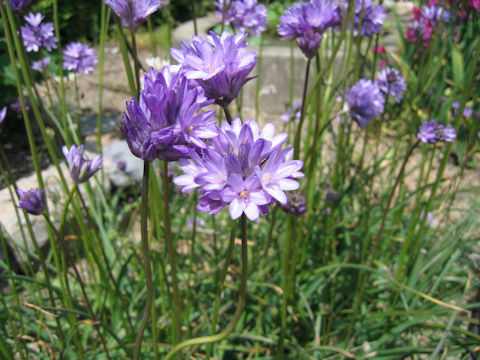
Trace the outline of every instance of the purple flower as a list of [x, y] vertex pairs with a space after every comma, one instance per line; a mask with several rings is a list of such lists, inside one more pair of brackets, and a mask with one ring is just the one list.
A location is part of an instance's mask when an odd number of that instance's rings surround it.
[[286, 10], [284, 15], [280, 17], [281, 23], [277, 26], [277, 30], [283, 39], [296, 39], [299, 47], [306, 57], [310, 58], [316, 55], [319, 46], [322, 39], [322, 35], [327, 29], [336, 25], [339, 20], [339, 15], [337, 9], [337, 4], [331, 1], [321, 0], [309, 0], [311, 1], [300, 3], [296, 3], [291, 7]]
[[[262, 4], [258, 4], [256, 0], [234, 0], [225, 11], [225, 19], [224, 23], [227, 24], [233, 23], [235, 30], [242, 32], [249, 32], [255, 36], [259, 36], [266, 29], [267, 19], [267, 8]], [[224, 12], [225, 0], [215, 2], [217, 9], [216, 13], [220, 21], [222, 21]]]
[[21, 31], [23, 42], [27, 52], [38, 52], [41, 47], [43, 46], [49, 51], [56, 48], [58, 40], [54, 35], [54, 27], [51, 22], [43, 23], [42, 22], [44, 18], [41, 13], [29, 13], [25, 18], [27, 24], [21, 27]]
[[[370, 37], [373, 33], [380, 33], [386, 14], [384, 7], [381, 5], [373, 6], [372, 0], [355, 0], [354, 17], [354, 35], [358, 35]], [[344, 22], [349, 20], [347, 18], [348, 14], [348, 0], [339, 4], [339, 13]], [[361, 23], [361, 30], [358, 29]]]
[[168, 2], [161, 0], [104, 0], [107, 5], [112, 8], [112, 9], [119, 18], [123, 26], [131, 30], [136, 31], [147, 18], [161, 7], [167, 5]]
[[450, 125], [446, 126], [437, 123], [435, 119], [424, 122], [420, 127], [417, 135], [420, 140], [425, 143], [435, 143], [439, 141], [453, 142], [456, 138], [456, 132], [454, 128]]
[[409, 43], [422, 43], [426, 46], [435, 32], [438, 25], [441, 22], [445, 23], [450, 22], [451, 18], [450, 12], [442, 7], [433, 4], [423, 7], [422, 9], [414, 8], [412, 12], [413, 16], [410, 20], [411, 24], [406, 30], [406, 38]]
[[[10, 0], [9, 2], [13, 12], [17, 13], [19, 14], [24, 12], [30, 4], [31, 2], [31, 0]], [[2, 2], [5, 4], [5, 1]]]
[[97, 63], [97, 57], [93, 49], [87, 45], [79, 42], [72, 42], [67, 45], [63, 52], [63, 56], [64, 60], [63, 64], [63, 68], [67, 70], [71, 70], [77, 73], [81, 72], [87, 74], [91, 73], [94, 67]]
[[251, 221], [256, 221], [260, 214], [268, 214], [268, 207], [276, 200], [282, 204], [288, 203], [285, 191], [296, 190], [301, 185], [294, 179], [304, 177], [300, 170], [303, 165], [302, 161], [291, 160], [294, 150], [290, 147], [280, 151], [280, 146], [286, 142], [286, 134], [274, 135], [274, 124], [269, 123], [261, 131], [255, 120], [247, 120], [243, 125], [238, 117], [230, 124], [224, 122], [218, 130], [218, 136], [209, 140], [207, 147], [203, 149], [190, 150], [191, 160], [181, 159], [179, 165], [184, 174], [175, 178], [174, 183], [185, 188], [181, 192], [187, 192], [195, 188], [199, 188], [199, 203], [197, 207], [199, 211], [215, 214], [228, 205], [231, 218], [236, 219], [244, 213]]
[[388, 67], [378, 72], [377, 73], [377, 79], [375, 83], [383, 94], [393, 96], [398, 103], [403, 99], [403, 94], [407, 89], [405, 81], [398, 70]]
[[34, 215], [41, 215], [45, 208], [44, 191], [39, 189], [31, 189], [27, 191], [22, 190], [18, 188], [17, 193], [19, 197], [19, 207], [28, 213]]
[[360, 127], [363, 128], [374, 118], [380, 115], [384, 109], [384, 98], [378, 86], [370, 80], [360, 79], [354, 86], [347, 91], [346, 102], [350, 116], [355, 120]]
[[255, 52], [247, 50], [247, 44], [244, 40], [247, 34], [243, 33], [232, 35], [225, 30], [220, 37], [212, 32], [204, 38], [199, 36], [194, 36], [192, 41], [181, 43], [181, 49], [171, 48], [171, 55], [180, 63], [187, 78], [193, 80], [204, 89], [205, 96], [210, 99], [214, 99], [216, 103], [222, 106], [226, 106], [237, 97], [243, 85], [254, 77], [247, 77], [250, 73], [257, 62], [257, 58]]
[[[10, 108], [19, 114], [23, 113], [22, 112], [22, 107], [20, 99], [20, 97], [18, 97], [16, 102], [10, 104]], [[29, 111], [30, 109], [30, 102], [28, 98], [26, 97], [24, 97], [24, 99], [26, 111]]]
[[283, 210], [288, 213], [292, 214], [297, 217], [298, 217], [306, 212], [307, 210], [305, 199], [303, 195], [299, 192], [296, 191], [289, 194], [288, 193], [287, 199], [287, 203], [285, 204], [280, 204]]
[[[469, 107], [464, 107], [463, 116], [464, 117], [469, 117], [473, 115], [473, 109]], [[456, 116], [457, 116], [459, 108], [460, 108], [460, 102], [458, 101], [454, 103], [453, 102], [452, 108], [453, 106], [453, 115]]]
[[76, 183], [81, 183], [85, 182], [99, 170], [102, 164], [102, 157], [98, 155], [91, 160], [86, 156], [84, 154], [84, 145], [78, 146], [72, 145], [69, 150], [66, 146], [62, 146], [62, 151], [66, 159], [68, 164], [69, 170], [72, 180]]
[[433, 119], [432, 120], [425, 122], [420, 126], [419, 131], [417, 135], [420, 140], [425, 143], [434, 143], [437, 141], [437, 137], [436, 133], [439, 126], [437, 122]]
[[51, 60], [51, 58], [47, 56], [39, 60], [34, 62], [32, 65], [32, 69], [41, 72], [45, 72], [47, 69], [48, 71], [48, 66]]
[[296, 120], [300, 119], [301, 113], [301, 103], [297, 101], [292, 102], [292, 110], [288, 108], [280, 117], [281, 121], [288, 122], [292, 120]]
[[133, 154], [146, 161], [152, 161], [157, 158], [168, 161], [175, 161], [181, 158], [189, 157], [189, 148], [193, 145], [201, 148], [205, 148], [204, 140], [217, 136], [217, 130], [213, 118], [216, 110], [210, 110], [203, 112], [199, 112], [200, 109], [214, 102], [206, 100], [201, 89], [191, 82], [178, 70], [178, 66], [168, 66], [157, 72], [151, 68], [149, 73], [145, 75], [145, 89], [141, 91], [139, 101], [133, 100], [127, 103], [127, 111], [123, 115], [124, 120], [120, 127]]

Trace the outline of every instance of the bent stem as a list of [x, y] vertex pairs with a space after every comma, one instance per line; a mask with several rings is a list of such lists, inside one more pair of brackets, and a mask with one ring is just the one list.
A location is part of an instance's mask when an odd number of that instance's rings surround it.
[[169, 360], [180, 351], [188, 347], [201, 345], [204, 344], [208, 344], [220, 341], [226, 338], [235, 328], [239, 320], [246, 302], [246, 289], [248, 274], [248, 258], [247, 235], [246, 215], [242, 215], [241, 222], [241, 232], [242, 254], [242, 269], [240, 290], [238, 301], [238, 305], [231, 321], [223, 331], [214, 335], [195, 338], [184, 341], [173, 348], [163, 360]]
[[301, 109], [301, 113], [299, 123], [297, 127], [294, 139], [294, 158], [299, 158], [300, 148], [301, 131], [305, 116], [305, 106], [307, 94], [310, 65], [311, 63], [311, 58], [309, 58], [306, 66], [304, 83], [302, 100]]
[[141, 210], [141, 237], [143, 261], [144, 261], [145, 275], [147, 291], [147, 298], [143, 317], [137, 334], [134, 352], [134, 359], [137, 360], [140, 358], [141, 346], [143, 334], [148, 322], [152, 308], [153, 294], [153, 288], [151, 267], [148, 240], [148, 216], [148, 197], [149, 175], [149, 162], [144, 162], [142, 191]]

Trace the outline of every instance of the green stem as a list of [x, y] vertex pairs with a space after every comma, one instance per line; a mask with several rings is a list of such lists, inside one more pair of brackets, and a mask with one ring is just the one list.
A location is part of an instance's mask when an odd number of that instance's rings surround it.
[[141, 87], [140, 80], [140, 68], [137, 50], [137, 47], [135, 33], [134, 31], [131, 31], [132, 50], [133, 54], [134, 68], [136, 84], [137, 93], [139, 93]]
[[123, 30], [122, 26], [117, 16], [115, 16], [115, 20], [117, 29], [117, 34], [121, 51], [127, 77], [131, 96], [136, 98], [138, 101], [138, 93], [135, 86], [134, 76], [133, 75], [130, 62], [128, 55], [128, 51], [126, 43], [126, 39]]
[[[217, 282], [217, 288], [214, 305], [213, 315], [210, 330], [210, 335], [214, 335], [217, 326], [220, 307], [221, 297], [224, 288], [225, 280], [233, 253], [235, 236], [237, 227], [235, 222], [234, 222], [231, 229], [230, 236], [229, 245], [223, 268], [219, 278]], [[206, 359], [209, 360], [212, 352], [213, 347], [213, 343], [210, 343], [207, 349]]]
[[194, 32], [195, 36], [198, 36], [198, 31], [196, 15], [195, 6], [195, 1], [193, 0], [191, 0], [192, 18], [193, 16]]
[[167, 253], [170, 264], [172, 281], [173, 305], [173, 313], [172, 313], [175, 332], [174, 345], [181, 341], [180, 305], [180, 300], [178, 288], [178, 281], [176, 269], [175, 255], [175, 251], [171, 229], [171, 224], [169, 210], [169, 201], [168, 197], [169, 191], [168, 186], [169, 182], [168, 177], [168, 165], [167, 161], [163, 161], [163, 210], [165, 234], [166, 238]]
[[294, 139], [294, 158], [296, 159], [299, 157], [300, 149], [301, 131], [304, 120], [305, 114], [305, 106], [307, 94], [309, 74], [311, 61], [311, 58], [309, 58], [306, 65], [304, 84], [301, 108], [301, 113], [298, 126], [297, 127]]
[[223, 331], [217, 334], [213, 335], [195, 338], [184, 341], [173, 348], [163, 360], [169, 360], [180, 351], [188, 347], [201, 345], [204, 344], [208, 344], [220, 341], [226, 338], [235, 328], [239, 320], [246, 302], [246, 289], [248, 274], [248, 257], [247, 234], [246, 216], [243, 214], [241, 220], [242, 259], [242, 269], [240, 291], [236, 310], [231, 321]]
[[148, 239], [148, 197], [150, 162], [144, 161], [142, 192], [141, 209], [141, 233], [142, 253], [144, 265], [147, 293], [147, 298], [143, 317], [137, 334], [134, 352], [134, 360], [138, 360], [140, 357], [142, 338], [151, 313], [152, 305], [154, 295], [152, 277]]

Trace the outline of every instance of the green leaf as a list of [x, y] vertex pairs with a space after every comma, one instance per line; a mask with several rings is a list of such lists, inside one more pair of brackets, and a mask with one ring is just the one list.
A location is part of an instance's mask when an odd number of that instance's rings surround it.
[[452, 66], [453, 76], [455, 83], [460, 84], [462, 84], [464, 79], [464, 64], [463, 57], [458, 47], [453, 47], [452, 50]]

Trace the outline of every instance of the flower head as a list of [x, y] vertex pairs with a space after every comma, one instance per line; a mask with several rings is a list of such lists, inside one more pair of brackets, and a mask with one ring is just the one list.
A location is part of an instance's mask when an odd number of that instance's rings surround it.
[[44, 16], [40, 13], [29, 13], [25, 18], [27, 24], [21, 27], [21, 31], [23, 42], [27, 52], [38, 52], [41, 47], [43, 46], [49, 51], [56, 48], [58, 40], [54, 35], [54, 25], [50, 22], [42, 23]]
[[304, 196], [300, 192], [296, 191], [295, 192], [289, 193], [287, 197], [287, 203], [285, 204], [281, 204], [282, 209], [287, 213], [289, 213], [297, 217], [298, 217], [303, 214], [307, 211], [307, 208]]
[[171, 48], [171, 54], [180, 64], [187, 78], [193, 80], [204, 89], [205, 96], [210, 99], [214, 99], [216, 103], [222, 106], [226, 106], [236, 98], [244, 84], [253, 78], [248, 76], [257, 62], [257, 58], [255, 52], [247, 50], [247, 44], [244, 40], [246, 36], [245, 32], [236, 35], [232, 35], [225, 30], [220, 37], [212, 32], [204, 38], [200, 36], [194, 36], [192, 41], [187, 43], [181, 42], [181, 49]]
[[18, 188], [17, 193], [19, 197], [19, 207], [28, 213], [34, 215], [38, 215], [42, 214], [45, 208], [44, 191], [39, 189], [31, 189], [27, 191]]
[[[354, 35], [366, 36], [369, 37], [376, 33], [380, 33], [386, 14], [384, 7], [381, 5], [373, 6], [372, 0], [355, 0], [354, 9]], [[349, 20], [347, 18], [348, 14], [348, 0], [339, 4], [339, 13], [344, 22]]]
[[301, 103], [297, 101], [293, 101], [292, 105], [292, 109], [288, 108], [286, 110], [280, 117], [280, 118], [283, 122], [287, 122], [287, 123], [292, 120], [299, 120], [301, 116]]
[[393, 96], [398, 103], [403, 99], [403, 94], [407, 89], [405, 81], [398, 70], [388, 67], [377, 73], [377, 79], [375, 83], [383, 94]]
[[34, 62], [32, 65], [32, 69], [41, 72], [43, 72], [47, 70], [51, 60], [51, 58], [47, 56], [39, 60]]
[[412, 16], [410, 20], [410, 25], [406, 30], [406, 38], [409, 43], [423, 43], [426, 47], [436, 30], [440, 22], [446, 23], [451, 21], [451, 13], [442, 6], [437, 6], [434, 2], [422, 8], [414, 8], [412, 12]]
[[363, 128], [374, 118], [380, 115], [384, 109], [384, 98], [378, 86], [370, 80], [360, 79], [354, 86], [347, 91], [346, 102], [350, 116], [355, 120], [360, 127]]
[[335, 26], [339, 20], [339, 15], [337, 9], [337, 4], [329, 0], [309, 0], [311, 1], [300, 3], [296, 3], [291, 7], [287, 9], [284, 15], [280, 17], [281, 23], [277, 26], [277, 30], [283, 39], [296, 39], [299, 47], [306, 57], [310, 58], [316, 55], [322, 38], [322, 34], [329, 28]]
[[198, 187], [200, 195], [198, 210], [212, 214], [216, 213], [228, 205], [232, 220], [244, 214], [252, 221], [256, 221], [260, 214], [268, 213], [268, 208], [275, 200], [282, 204], [287, 204], [285, 191], [296, 190], [301, 186], [294, 178], [304, 177], [300, 170], [303, 165], [303, 161], [291, 160], [294, 151], [291, 147], [280, 150], [281, 145], [286, 142], [286, 134], [274, 135], [274, 125], [270, 122], [261, 131], [254, 120], [248, 120], [242, 124], [238, 117], [230, 124], [224, 122], [218, 130], [218, 136], [210, 140], [206, 148], [197, 150], [191, 150], [191, 159], [187, 160], [183, 159], [178, 162], [184, 174], [175, 178], [174, 183], [180, 186], [184, 186], [182, 192], [186, 192]]
[[[21, 102], [20, 97], [18, 97], [16, 102], [10, 104], [10, 108], [19, 114], [23, 113], [22, 112], [22, 106]], [[29, 111], [30, 109], [30, 102], [28, 98], [26, 97], [24, 97], [25, 107], [26, 111]]]
[[450, 125], [446, 126], [437, 123], [435, 119], [424, 122], [420, 127], [417, 135], [420, 140], [424, 143], [435, 143], [439, 141], [452, 142], [456, 139], [456, 132], [454, 128]]
[[76, 183], [81, 183], [85, 182], [99, 170], [101, 166], [102, 162], [102, 157], [98, 155], [91, 160], [84, 154], [84, 145], [78, 146], [72, 145], [69, 150], [66, 146], [62, 146], [62, 151], [66, 159], [68, 164], [69, 170], [72, 180]]
[[[18, 14], [22, 13], [27, 9], [31, 2], [31, 0], [10, 0], [9, 2], [13, 12], [18, 13]], [[5, 0], [3, 2], [5, 5]]]
[[162, 0], [104, 0], [107, 5], [112, 8], [112, 9], [119, 18], [123, 26], [131, 30], [136, 31], [147, 18], [161, 7], [169, 3]]
[[164, 67], [159, 73], [151, 68], [149, 73], [145, 75], [145, 88], [140, 92], [139, 102], [134, 99], [127, 103], [127, 111], [123, 115], [124, 120], [120, 128], [126, 139], [133, 154], [146, 161], [152, 161], [157, 158], [168, 161], [173, 161], [183, 158], [189, 157], [189, 147], [194, 145], [201, 148], [206, 147], [204, 140], [217, 136], [216, 127], [213, 118], [215, 114], [215, 110], [199, 112], [200, 109], [214, 102], [206, 100], [203, 90], [199, 88], [182, 74], [178, 66], [173, 66]]
[[[225, 2], [225, 0], [215, 1], [217, 8], [216, 14], [221, 22], [225, 14], [224, 24], [228, 24], [233, 23], [236, 30], [242, 32], [249, 32], [255, 36], [259, 36], [266, 29], [267, 19], [267, 8], [262, 4], [258, 4], [256, 0], [234, 0], [229, 6]], [[228, 6], [225, 10], [224, 11], [224, 6]]]
[[[465, 117], [469, 117], [473, 115], [473, 109], [465, 106], [462, 114], [464, 118]], [[453, 110], [453, 115], [456, 116], [457, 116], [459, 108], [460, 108], [460, 102], [458, 101], [452, 104]]]
[[64, 60], [63, 64], [63, 68], [67, 70], [71, 70], [77, 73], [83, 73], [88, 74], [92, 72], [94, 67], [97, 63], [97, 57], [93, 49], [87, 45], [79, 42], [72, 42], [67, 45], [63, 52], [63, 56]]

